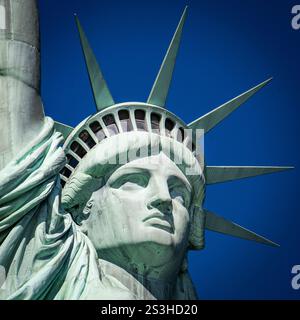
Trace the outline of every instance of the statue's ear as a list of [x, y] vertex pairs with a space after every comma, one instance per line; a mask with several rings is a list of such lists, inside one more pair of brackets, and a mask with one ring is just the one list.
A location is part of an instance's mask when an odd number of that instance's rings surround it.
[[94, 204], [94, 200], [92, 199], [90, 199], [86, 204], [83, 210], [83, 214], [86, 220], [86, 217], [87, 219], [90, 214], [91, 210], [92, 209]]
[[205, 244], [205, 212], [202, 208], [197, 206], [193, 206], [191, 209], [191, 224], [189, 238], [189, 249], [196, 250], [200, 250], [204, 248]]
[[83, 220], [84, 222], [88, 218], [90, 214], [94, 204], [94, 200], [90, 199], [85, 205], [79, 205], [79, 204], [69, 209], [70, 212], [76, 224], [77, 224], [80, 226], [82, 226]]

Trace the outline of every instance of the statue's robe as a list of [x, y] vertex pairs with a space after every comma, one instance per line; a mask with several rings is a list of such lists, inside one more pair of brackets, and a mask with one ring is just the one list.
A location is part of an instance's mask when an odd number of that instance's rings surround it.
[[44, 128], [39, 137], [28, 146], [26, 151], [8, 164], [0, 173], [0, 299], [95, 299], [114, 298], [114, 290], [106, 290], [110, 287], [117, 287], [121, 284], [100, 273], [98, 257], [92, 244], [73, 221], [69, 213], [64, 212], [60, 205], [61, 189], [59, 173], [65, 163], [65, 155], [61, 147], [62, 143], [62, 138], [60, 134], [54, 132], [53, 121], [46, 117]]
[[77, 228], [69, 214], [62, 211], [60, 204], [61, 187], [59, 177], [59, 173], [65, 162], [65, 156], [61, 147], [62, 139], [60, 134], [54, 132], [52, 119], [46, 118], [44, 127], [39, 137], [29, 145], [26, 151], [8, 164], [0, 173], [0, 297], [7, 299], [57, 299], [61, 298], [78, 299], [89, 293], [91, 281], [101, 285], [94, 249], [90, 242]]
[[[59, 173], [65, 163], [65, 156], [62, 146], [62, 135], [54, 131], [54, 122], [49, 118], [45, 118], [45, 123], [42, 131], [38, 137], [27, 146], [25, 150], [9, 163], [0, 173], [0, 299], [112, 299], [155, 299], [151, 293], [138, 281], [124, 270], [100, 260], [91, 242], [72, 219], [71, 215], [63, 210], [61, 204], [61, 187]], [[177, 277], [173, 298], [182, 299], [192, 299], [196, 297], [189, 274], [185, 272]]]

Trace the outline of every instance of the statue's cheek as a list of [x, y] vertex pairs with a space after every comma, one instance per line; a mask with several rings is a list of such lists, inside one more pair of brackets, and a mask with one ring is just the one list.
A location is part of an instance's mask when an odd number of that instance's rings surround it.
[[189, 212], [183, 205], [174, 201], [173, 202], [173, 217], [174, 221], [175, 229], [177, 233], [184, 234], [188, 228], [189, 226], [190, 217]]

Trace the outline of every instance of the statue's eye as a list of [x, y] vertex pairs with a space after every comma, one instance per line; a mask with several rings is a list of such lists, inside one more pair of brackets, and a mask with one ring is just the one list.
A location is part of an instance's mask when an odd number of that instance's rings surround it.
[[185, 201], [183, 196], [181, 195], [179, 195], [174, 198], [183, 205], [185, 205]]
[[190, 196], [189, 191], [176, 188], [172, 188], [170, 191], [170, 193], [171, 197], [185, 207], [188, 208], [190, 204]]
[[144, 172], [142, 173], [135, 173], [127, 174], [123, 175], [114, 181], [110, 184], [111, 187], [117, 189], [121, 188], [124, 189], [133, 189], [139, 187], [145, 188], [148, 184], [150, 176]]
[[190, 206], [191, 196], [191, 192], [187, 187], [181, 180], [176, 177], [171, 177], [168, 182], [169, 187], [169, 191], [172, 198], [173, 199], [177, 201], [182, 205], [187, 208]]

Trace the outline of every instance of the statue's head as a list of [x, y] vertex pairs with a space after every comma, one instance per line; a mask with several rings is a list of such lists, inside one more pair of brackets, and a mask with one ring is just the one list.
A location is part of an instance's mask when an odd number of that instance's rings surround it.
[[[124, 264], [132, 263], [137, 269], [143, 266], [156, 267], [170, 263], [176, 269], [182, 263], [188, 249], [202, 248], [204, 244], [204, 214], [202, 208], [205, 183], [202, 165], [195, 153], [193, 144], [188, 142], [190, 137], [184, 137], [184, 126], [177, 117], [159, 107], [138, 103], [134, 104], [129, 103], [114, 106], [90, 118], [75, 131], [69, 141], [70, 148], [65, 148], [68, 159], [67, 169], [72, 170], [64, 186], [63, 203], [81, 229], [91, 240], [100, 257]], [[87, 145], [93, 146], [80, 161], [76, 160], [79, 156], [84, 140]], [[94, 146], [94, 137], [98, 139]], [[69, 167], [76, 164], [73, 170]], [[66, 169], [61, 173], [66, 175]]]

